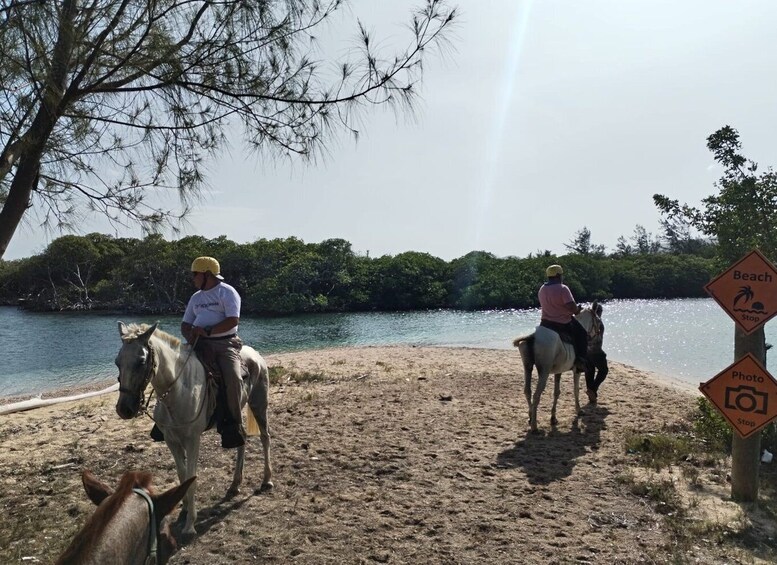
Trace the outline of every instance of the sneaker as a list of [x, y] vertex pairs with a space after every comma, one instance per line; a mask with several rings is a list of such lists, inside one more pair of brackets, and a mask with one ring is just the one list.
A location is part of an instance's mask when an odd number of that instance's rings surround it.
[[164, 441], [164, 437], [163, 433], [159, 427], [155, 424], [150, 432], [150, 437], [156, 442], [160, 442]]
[[586, 392], [587, 395], [589, 400], [589, 403], [595, 405], [597, 404], [598, 396], [597, 392], [591, 389], [587, 389]]

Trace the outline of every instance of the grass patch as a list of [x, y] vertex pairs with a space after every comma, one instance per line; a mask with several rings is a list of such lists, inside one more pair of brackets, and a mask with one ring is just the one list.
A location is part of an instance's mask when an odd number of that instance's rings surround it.
[[271, 385], [276, 385], [280, 384], [284, 376], [286, 376], [289, 371], [279, 364], [278, 366], [269, 366], [269, 381]]
[[269, 378], [270, 384], [277, 385], [290, 381], [301, 384], [304, 383], [310, 383], [325, 382], [331, 380], [327, 375], [321, 372], [306, 371], [292, 370], [288, 370], [282, 366], [269, 367]]
[[666, 515], [674, 515], [680, 513], [684, 513], [682, 502], [675, 486], [672, 480], [664, 478], [649, 481], [639, 481], [633, 480], [628, 486], [631, 493], [635, 495], [648, 500], [654, 504], [657, 512]]
[[296, 371], [289, 374], [291, 379], [298, 383], [310, 383], [325, 382], [331, 379], [325, 374], [320, 372], [304, 371]]
[[688, 458], [693, 451], [692, 441], [688, 437], [665, 433], [642, 434], [631, 432], [626, 434], [625, 445], [627, 453], [637, 454], [642, 465], [659, 470]]

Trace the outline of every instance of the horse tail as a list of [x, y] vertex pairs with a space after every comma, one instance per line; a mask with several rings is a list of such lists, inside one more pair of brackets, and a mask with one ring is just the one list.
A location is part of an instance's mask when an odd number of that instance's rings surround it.
[[533, 333], [521, 336], [517, 338], [513, 341], [513, 345], [519, 348], [525, 367], [528, 371], [533, 366], [535, 357], [534, 355], [535, 333]]
[[260, 432], [260, 428], [258, 423], [254, 415], [252, 410], [250, 408], [249, 404], [246, 404], [244, 408], [246, 420], [246, 436], [257, 436]]
[[535, 338], [535, 333], [533, 333], [521, 336], [514, 339], [513, 343], [514, 347], [519, 347], [522, 342], [528, 342], [530, 346], [532, 346]]

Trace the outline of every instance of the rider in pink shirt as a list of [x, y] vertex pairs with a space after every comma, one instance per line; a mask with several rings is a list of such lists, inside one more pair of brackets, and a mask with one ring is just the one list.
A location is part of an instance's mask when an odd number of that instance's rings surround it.
[[576, 360], [577, 370], [584, 371], [586, 367], [587, 345], [588, 336], [586, 331], [583, 327], [573, 316], [581, 311], [570, 290], [562, 281], [563, 270], [560, 265], [551, 265], [546, 269], [547, 281], [539, 290], [538, 296], [541, 307], [541, 325], [560, 333], [570, 333], [573, 338]]

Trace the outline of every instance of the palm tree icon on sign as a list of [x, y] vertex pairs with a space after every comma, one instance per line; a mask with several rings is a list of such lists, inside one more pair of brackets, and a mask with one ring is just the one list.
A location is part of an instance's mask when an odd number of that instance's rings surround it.
[[[740, 287], [739, 291], [734, 298], [733, 307], [734, 311], [767, 314], [764, 310], [764, 305], [760, 302], [753, 302], [748, 309], [746, 306], [749, 302], [754, 299], [755, 294], [750, 285]], [[736, 308], [737, 303], [744, 298], [743, 308]]]

